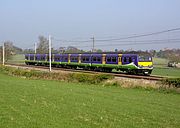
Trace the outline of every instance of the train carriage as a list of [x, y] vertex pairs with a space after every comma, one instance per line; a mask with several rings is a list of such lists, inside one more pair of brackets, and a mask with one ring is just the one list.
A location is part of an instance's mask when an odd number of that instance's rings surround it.
[[[151, 73], [153, 69], [152, 57], [147, 55], [146, 55], [130, 54], [106, 53], [89, 53], [79, 54], [75, 53], [77, 54], [53, 54], [51, 58], [52, 58], [52, 66], [60, 67], [73, 68], [75, 69], [80, 68], [87, 70], [94, 70], [110, 72], [114, 69], [118, 71], [122, 71], [133, 74], [142, 74], [147, 75], [151, 74]], [[48, 54], [26, 54], [25, 57], [25, 62], [26, 64], [35, 65], [49, 65], [49, 58]]]

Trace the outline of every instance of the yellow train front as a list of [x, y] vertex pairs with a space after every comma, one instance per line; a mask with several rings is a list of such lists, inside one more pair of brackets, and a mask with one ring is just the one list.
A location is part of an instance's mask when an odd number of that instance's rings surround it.
[[145, 74], [143, 75], [147, 75], [151, 74], [151, 73], [153, 69], [153, 61], [151, 56], [145, 55], [139, 55], [138, 58], [138, 72]]

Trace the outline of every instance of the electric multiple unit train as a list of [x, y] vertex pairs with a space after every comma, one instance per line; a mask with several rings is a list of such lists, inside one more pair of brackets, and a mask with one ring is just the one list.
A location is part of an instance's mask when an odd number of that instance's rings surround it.
[[[94, 70], [106, 72], [112, 72], [112, 70], [121, 71], [133, 74], [137, 74], [150, 75], [153, 69], [153, 66], [152, 57], [148, 55], [130, 54], [109, 53], [85, 53], [79, 54], [75, 53], [71, 54], [52, 54], [51, 61], [52, 66], [58, 67], [71, 68], [76, 69], [80, 68], [86, 70]], [[25, 57], [25, 63], [28, 65], [39, 65], [44, 66], [49, 65], [49, 55], [47, 54], [26, 54]]]

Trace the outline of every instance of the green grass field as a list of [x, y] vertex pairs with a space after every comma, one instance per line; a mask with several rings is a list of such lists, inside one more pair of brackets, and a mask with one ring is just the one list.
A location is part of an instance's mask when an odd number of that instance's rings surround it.
[[168, 77], [180, 77], [180, 69], [176, 68], [173, 68], [167, 67], [169, 59], [168, 61], [168, 59], [160, 58], [153, 58], [153, 62], [154, 68], [152, 74], [152, 75], [156, 75]]
[[153, 70], [152, 75], [164, 76], [167, 77], [176, 78], [180, 78], [180, 69], [176, 68], [165, 68], [155, 67]]
[[43, 128], [66, 127], [81, 128], [88, 127], [96, 128], [102, 127], [113, 128], [118, 127], [122, 128], [123, 127], [147, 128], [148, 127], [157, 128], [161, 127], [166, 128], [175, 128], [180, 126], [180, 95], [177, 93], [171, 93], [159, 92], [154, 90], [132, 89], [126, 89], [118, 87], [104, 87], [96, 85], [91, 85], [72, 83], [58, 82], [54, 81], [34, 80], [29, 80], [22, 78], [13, 77], [5, 75], [0, 73], [0, 128]]
[[20, 64], [24, 63], [25, 57], [24, 59], [24, 54], [19, 54], [12, 56], [12, 57], [9, 61], [8, 59], [8, 63]]
[[167, 59], [162, 58], [158, 58], [154, 57], [153, 59], [153, 63], [154, 67], [167, 67], [169, 60]]

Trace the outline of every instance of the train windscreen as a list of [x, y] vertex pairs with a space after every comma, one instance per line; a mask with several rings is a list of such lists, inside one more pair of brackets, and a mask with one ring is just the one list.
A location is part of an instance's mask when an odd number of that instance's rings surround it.
[[139, 62], [151, 62], [152, 61], [152, 57], [148, 56], [139, 56], [138, 58]]

